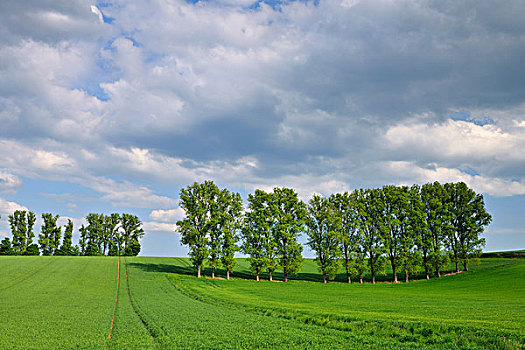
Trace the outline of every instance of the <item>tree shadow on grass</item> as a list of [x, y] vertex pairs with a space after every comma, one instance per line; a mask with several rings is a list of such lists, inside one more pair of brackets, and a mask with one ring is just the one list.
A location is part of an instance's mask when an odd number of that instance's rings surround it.
[[[183, 266], [172, 264], [140, 263], [135, 262], [131, 262], [127, 264], [129, 267], [136, 268], [146, 272], [169, 273], [192, 276], [196, 276], [197, 272], [196, 268], [192, 266]], [[289, 280], [317, 282], [322, 282], [322, 275], [319, 273], [304, 273], [300, 272], [289, 276]], [[231, 272], [231, 278], [250, 280], [255, 280], [255, 275], [249, 271], [245, 270]], [[380, 275], [376, 276], [376, 282], [392, 282], [392, 277], [390, 273], [386, 275]], [[346, 273], [339, 273], [332, 282], [346, 283]], [[221, 278], [226, 278], [226, 269], [220, 268], [215, 269], [215, 276]], [[282, 271], [275, 271], [272, 278], [277, 281], [282, 281], [284, 278]], [[410, 276], [411, 281], [416, 280], [425, 279], [425, 274], [421, 273]], [[212, 269], [206, 266], [201, 273], [205, 276], [211, 276]], [[260, 280], [268, 280], [269, 275], [266, 271], [260, 274]], [[363, 279], [365, 283], [371, 283], [371, 277], [367, 273]], [[400, 282], [404, 281], [404, 275], [398, 274], [398, 278]], [[443, 274], [450, 272], [449, 269], [444, 269]], [[352, 281], [359, 283], [354, 275]]]
[[196, 271], [193, 267], [189, 266], [182, 266], [166, 264], [144, 263], [137, 263], [133, 262], [126, 264], [130, 267], [139, 269], [146, 272], [166, 273], [170, 273], [186, 275], [195, 275]]

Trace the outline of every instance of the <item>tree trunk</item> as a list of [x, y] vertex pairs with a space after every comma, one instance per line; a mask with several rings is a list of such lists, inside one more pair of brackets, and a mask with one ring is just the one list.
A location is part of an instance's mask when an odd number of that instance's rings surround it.
[[327, 279], [326, 274], [323, 270], [323, 283], [326, 284], [327, 283]]
[[227, 280], [231, 279], [230, 278], [230, 270], [228, 266], [227, 268], [227, 272], [226, 270], [227, 274]]
[[269, 281], [273, 281], [273, 272], [270, 268], [269, 273]]
[[287, 268], [286, 267], [283, 269], [284, 281], [284, 282], [288, 282]]
[[409, 276], [408, 271], [405, 270], [405, 282], [408, 283], [409, 281]]
[[360, 276], [360, 282], [358, 283], [362, 284], [363, 282], [362, 276]]
[[436, 266], [436, 277], [439, 277], [437, 278], [441, 277], [440, 269], [439, 266]]
[[459, 273], [459, 265], [457, 259], [456, 259], [455, 263], [456, 269], [456, 273]]
[[198, 268], [197, 277], [200, 278], [201, 278], [201, 264], [198, 264]]
[[398, 283], [397, 275], [396, 271], [396, 267], [394, 263], [392, 263], [392, 267], [394, 280], [394, 283]]
[[216, 278], [215, 277], [215, 268], [216, 267], [212, 266], [212, 279]]
[[257, 273], [256, 276], [256, 281], [259, 281], [259, 273]]
[[350, 285], [351, 281], [351, 277], [350, 274], [347, 274], [347, 281]]
[[466, 259], [464, 263], [463, 262], [464, 267], [464, 271], [468, 272], [469, 271], [468, 268], [468, 262]]
[[370, 265], [370, 268], [372, 280], [372, 284], [375, 284], [375, 274], [372, 256], [370, 255], [369, 261]]

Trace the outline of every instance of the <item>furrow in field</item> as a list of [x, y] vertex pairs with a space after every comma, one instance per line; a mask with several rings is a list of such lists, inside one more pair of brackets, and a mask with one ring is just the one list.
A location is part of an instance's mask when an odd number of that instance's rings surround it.
[[136, 315], [140, 320], [150, 336], [155, 340], [162, 335], [166, 335], [165, 331], [161, 328], [155, 325], [152, 321], [147, 319], [144, 313], [132, 295], [130, 286], [129, 281], [130, 280], [128, 271], [128, 267], [126, 258], [124, 258], [124, 262], [126, 275], [126, 284], [128, 296], [133, 310]]
[[115, 314], [117, 309], [118, 297], [119, 293], [120, 275], [120, 257], [118, 257], [117, 264], [117, 282], [115, 298], [114, 306], [111, 323], [108, 339], [111, 339], [113, 331], [115, 316]]
[[4, 284], [1, 288], [0, 286], [0, 291], [3, 291], [13, 287], [22, 282], [28, 279], [33, 275], [39, 272], [37, 271], [44, 268], [45, 268], [53, 262], [53, 260], [47, 260], [49, 261], [44, 261], [36, 265], [31, 267], [15, 276]]

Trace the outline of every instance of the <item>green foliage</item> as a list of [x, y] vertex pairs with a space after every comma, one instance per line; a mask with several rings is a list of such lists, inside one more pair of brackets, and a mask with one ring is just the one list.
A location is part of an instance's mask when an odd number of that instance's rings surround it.
[[478, 237], [492, 220], [491, 216], [485, 209], [484, 201], [482, 195], [476, 193], [463, 182], [444, 184], [448, 195], [448, 205], [450, 213], [450, 226], [446, 236], [450, 249], [452, 258], [456, 265], [456, 271], [459, 271], [458, 263], [462, 263], [465, 271], [468, 271], [468, 265], [470, 258], [481, 255], [481, 249], [485, 244], [485, 239]]
[[360, 223], [359, 218], [357, 198], [358, 192], [354, 190], [352, 193], [332, 194], [329, 199], [333, 212], [334, 219], [338, 220], [340, 225], [338, 238], [342, 257], [347, 277], [348, 284], [351, 282], [351, 275], [354, 274], [361, 276], [365, 269], [363, 264], [365, 257], [361, 254], [362, 250], [359, 244], [359, 237], [360, 233], [359, 228]]
[[42, 222], [41, 233], [38, 242], [41, 251], [44, 256], [54, 255], [58, 249], [59, 241], [60, 243], [61, 230], [60, 226], [57, 226], [57, 220], [59, 219], [59, 215], [54, 216], [50, 213], [43, 213], [42, 216], [43, 224]]
[[273, 221], [272, 233], [276, 246], [279, 266], [283, 269], [284, 281], [288, 281], [288, 275], [293, 274], [300, 270], [303, 261], [302, 254], [303, 246], [296, 241], [304, 227], [304, 223], [306, 216], [306, 205], [298, 199], [297, 193], [292, 188], [274, 188], [273, 192], [269, 197], [269, 206]]
[[323, 276], [323, 282], [327, 284], [327, 279], [333, 280], [340, 267], [341, 254], [340, 245], [340, 240], [341, 220], [335, 209], [328, 199], [314, 194], [308, 205], [306, 223], [307, 230], [306, 231], [309, 238], [308, 245], [315, 251], [317, 256], [315, 260], [316, 261]]
[[189, 253], [192, 263], [197, 269], [197, 275], [200, 277], [202, 266], [209, 253], [208, 248], [208, 236], [211, 232], [213, 223], [210, 215], [211, 197], [213, 197], [216, 187], [211, 181], [206, 181], [202, 184], [196, 183], [185, 188], [182, 188], [180, 192], [180, 206], [185, 212], [185, 217], [181, 220], [177, 221], [177, 229], [181, 234], [181, 243], [189, 246]]
[[57, 251], [55, 255], [70, 256], [75, 255], [79, 255], [74, 253], [72, 245], [73, 223], [69, 218], [68, 222], [65, 226], [64, 231], [64, 235], [62, 245]]
[[0, 255], [14, 255], [14, 252], [12, 248], [10, 239], [7, 237], [6, 237], [1, 241], [0, 248]]
[[24, 252], [23, 255], [30, 256], [36, 256], [40, 255], [40, 252], [38, 247], [37, 244], [33, 244], [35, 243], [31, 244], [30, 244]]
[[34, 237], [33, 227], [36, 220], [36, 217], [34, 213], [30, 211], [29, 212], [20, 210], [16, 210], [13, 214], [8, 216], [8, 220], [10, 224], [12, 236], [12, 249], [16, 255], [22, 255], [31, 244]]
[[248, 209], [244, 217], [244, 221], [241, 232], [243, 242], [242, 247], [242, 251], [249, 256], [248, 260], [250, 264], [251, 271], [256, 274], [256, 279], [259, 280], [259, 276], [262, 271], [267, 268], [269, 269], [270, 279], [275, 267], [276, 242], [273, 238], [272, 231], [273, 220], [269, 205], [268, 193], [257, 189], [253, 194], [249, 194], [248, 199]]

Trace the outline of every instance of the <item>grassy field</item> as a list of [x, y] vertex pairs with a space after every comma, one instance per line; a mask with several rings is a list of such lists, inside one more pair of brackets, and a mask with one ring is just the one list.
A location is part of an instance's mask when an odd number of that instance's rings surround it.
[[[435, 279], [396, 284], [386, 283], [372, 284], [318, 283], [320, 278], [314, 261], [307, 260], [302, 271], [289, 283], [253, 281], [246, 261], [240, 259], [232, 281], [195, 278], [188, 260], [179, 258], [119, 258], [101, 257], [0, 257], [0, 349], [85, 348], [93, 349], [196, 348], [432, 348], [525, 348], [525, 259], [485, 258], [469, 272]], [[119, 279], [118, 300], [114, 311], [118, 275]], [[113, 331], [109, 338], [114, 310]]]

